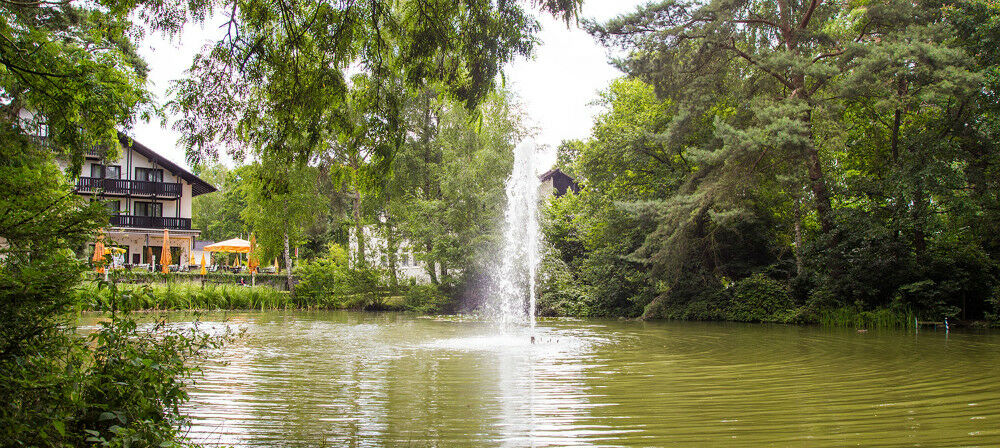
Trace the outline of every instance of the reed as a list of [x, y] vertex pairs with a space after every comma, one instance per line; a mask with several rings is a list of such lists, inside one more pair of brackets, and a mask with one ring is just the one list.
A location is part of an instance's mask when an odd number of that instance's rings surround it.
[[114, 286], [120, 293], [118, 300], [112, 300], [113, 295], [107, 287], [101, 288], [97, 282], [85, 282], [76, 290], [78, 309], [90, 311], [131, 310], [272, 310], [298, 307], [291, 295], [267, 286], [247, 286], [220, 284], [202, 284], [191, 282], [175, 282], [163, 284], [118, 284]]
[[915, 315], [911, 310], [903, 309], [880, 308], [869, 311], [865, 311], [850, 307], [822, 310], [819, 315], [819, 323], [824, 326], [864, 329], [913, 329], [915, 324]]

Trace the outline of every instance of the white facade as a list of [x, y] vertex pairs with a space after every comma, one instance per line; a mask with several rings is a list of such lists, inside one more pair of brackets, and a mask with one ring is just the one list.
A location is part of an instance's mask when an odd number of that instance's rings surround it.
[[[417, 260], [414, 248], [410, 242], [404, 239], [399, 242], [396, 253], [396, 268], [397, 278], [401, 281], [413, 280], [419, 283], [427, 283], [431, 281], [426, 262]], [[368, 265], [385, 269], [389, 269], [387, 242], [377, 227], [373, 225], [369, 225], [362, 228], [365, 239], [365, 258]], [[352, 263], [356, 262], [358, 246], [354, 231], [350, 232], [349, 251]]]
[[[215, 191], [214, 187], [145, 146], [121, 135], [122, 144], [115, 160], [106, 160], [103, 155], [95, 152], [87, 155], [76, 185], [77, 194], [104, 202], [113, 212], [110, 224], [105, 230], [106, 244], [126, 249], [124, 263], [134, 265], [149, 263], [161, 259], [164, 231], [168, 231], [168, 243], [172, 253], [172, 264], [184, 266], [200, 264], [201, 252], [195, 253], [194, 242], [200, 231], [191, 227], [193, 196]], [[208, 256], [205, 264], [211, 263]]]

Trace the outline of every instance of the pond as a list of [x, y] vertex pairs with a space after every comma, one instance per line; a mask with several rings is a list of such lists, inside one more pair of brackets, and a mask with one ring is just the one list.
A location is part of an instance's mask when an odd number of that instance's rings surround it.
[[[527, 332], [501, 333], [485, 323], [454, 318], [428, 318], [402, 314], [291, 311], [202, 315], [202, 321], [223, 321], [247, 331], [243, 338], [216, 352], [192, 394], [187, 410], [192, 419], [191, 440], [212, 445], [247, 446], [772, 446], [1000, 446], [1000, 334], [933, 331], [860, 333], [850, 330], [795, 326], [677, 322], [650, 323], [586, 320], [545, 320], [538, 324], [533, 345]], [[192, 315], [178, 313], [170, 318], [182, 323]]]

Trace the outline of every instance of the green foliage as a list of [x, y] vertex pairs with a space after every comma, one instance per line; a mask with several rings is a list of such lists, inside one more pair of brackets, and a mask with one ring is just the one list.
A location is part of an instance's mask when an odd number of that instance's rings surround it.
[[775, 280], [761, 274], [755, 274], [734, 283], [731, 287], [730, 305], [728, 311], [728, 319], [736, 321], [749, 322], [764, 322], [778, 320], [778, 316], [785, 315], [794, 307], [787, 288], [784, 283]]
[[192, 205], [192, 227], [201, 230], [200, 239], [215, 242], [250, 234], [252, 228], [244, 219], [241, 212], [247, 207], [246, 199], [243, 195], [240, 186], [247, 174], [248, 168], [240, 167], [230, 170], [220, 163], [206, 167], [200, 167], [196, 171], [201, 178], [213, 185], [219, 190], [214, 193], [201, 195], [193, 198]]
[[868, 311], [861, 311], [853, 307], [842, 307], [840, 308], [823, 310], [819, 315], [818, 320], [821, 325], [836, 327], [862, 329], [914, 329], [916, 316], [905, 308], [880, 308]]
[[[372, 144], [365, 147], [366, 159], [373, 159], [385, 171], [404, 134], [402, 108], [407, 91], [416, 91], [435, 83], [471, 111], [492, 92], [502, 67], [514, 58], [531, 54], [539, 24], [521, 2], [426, 0], [360, 2], [343, 7], [321, 1], [285, 2], [238, 0], [222, 8], [230, 14], [229, 33], [195, 60], [186, 79], [176, 85], [178, 100], [173, 104], [182, 117], [177, 123], [192, 158], [215, 155], [220, 145], [232, 149], [239, 160], [249, 150], [267, 160], [304, 163], [331, 150], [341, 155], [359, 150], [358, 144], [337, 145], [355, 137], [360, 123]], [[577, 0], [536, 2], [548, 13], [572, 18], [581, 3]], [[360, 76], [348, 81], [348, 73], [361, 71]]]
[[403, 307], [408, 310], [418, 312], [424, 314], [441, 314], [450, 313], [455, 311], [455, 301], [447, 295], [443, 293], [438, 285], [430, 284], [421, 284], [408, 287], [404, 296]]
[[131, 318], [112, 315], [90, 339], [94, 347], [92, 364], [86, 373], [80, 399], [86, 406], [80, 413], [79, 427], [86, 436], [84, 440], [89, 445], [125, 447], [132, 446], [164, 446], [179, 445], [186, 422], [178, 409], [188, 398], [185, 388], [197, 370], [188, 364], [205, 350], [219, 345], [223, 339], [193, 330], [174, 330], [167, 327], [164, 321], [156, 321], [151, 326], [139, 325]]
[[[382, 229], [386, 241], [393, 244], [405, 238], [416, 257], [428, 265], [432, 283], [446, 283], [448, 278], [438, 278], [438, 272], [446, 275], [449, 269], [462, 269], [464, 278], [471, 278], [481, 270], [484, 255], [497, 248], [499, 231], [497, 224], [501, 219], [505, 202], [504, 183], [513, 165], [513, 148], [527, 134], [521, 122], [521, 111], [507, 92], [492, 94], [477, 108], [478, 120], [460, 104], [428, 88], [411, 97], [405, 107], [407, 127], [414, 130], [405, 140], [393, 163], [393, 173], [386, 186], [387, 201], [382, 208], [387, 219]], [[387, 253], [395, 253], [395, 248], [385, 248]]]
[[180, 281], [182, 282], [159, 284], [118, 284], [118, 293], [113, 294], [93, 282], [85, 283], [74, 292], [80, 310], [107, 311], [123, 310], [127, 311], [150, 310], [268, 310], [297, 308], [298, 304], [288, 293], [265, 286], [250, 286], [226, 284], [204, 284]]
[[295, 299], [302, 307], [327, 309], [379, 307], [383, 305], [382, 287], [384, 274], [378, 270], [365, 266], [354, 268], [348, 266], [341, 250], [332, 253], [330, 257], [319, 258], [312, 261], [301, 263], [296, 269], [295, 275], [299, 280], [295, 287]]
[[[172, 329], [161, 320], [140, 324], [127, 314], [114, 313], [87, 337], [80, 335], [69, 321], [19, 348], [24, 354], [0, 362], [0, 395], [7, 404], [0, 412], [0, 436], [14, 445], [37, 446], [182, 446], [186, 421], [179, 408], [188, 398], [185, 388], [192, 383], [198, 370], [196, 362], [206, 349], [216, 347], [228, 339], [229, 335], [213, 336], [198, 330], [197, 325], [188, 329]], [[111, 282], [89, 287], [112, 303], [127, 303], [131, 294]]]
[[862, 4], [715, 1], [688, 3], [669, 0], [652, 3], [602, 24], [586, 23], [588, 30], [606, 44], [629, 53], [615, 62], [629, 77], [614, 82], [601, 97], [607, 111], [597, 118], [590, 139], [562, 145], [558, 165], [574, 170], [584, 187], [578, 199], [550, 208], [544, 228], [552, 249], [544, 267], [542, 300], [548, 312], [586, 314], [598, 311], [623, 316], [810, 322], [829, 310], [849, 309], [860, 317], [849, 318], [888, 327], [894, 316], [911, 314], [935, 322], [946, 316], [967, 321], [992, 316], [1000, 263], [1000, 185], [998, 69], [1000, 43], [994, 2], [973, 0], [948, 5], [887, 0]]

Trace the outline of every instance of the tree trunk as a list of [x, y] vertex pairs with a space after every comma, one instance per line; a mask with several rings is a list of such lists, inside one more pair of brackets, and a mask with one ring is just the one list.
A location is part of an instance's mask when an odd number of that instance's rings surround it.
[[801, 249], [803, 243], [801, 223], [801, 212], [800, 199], [796, 198], [793, 205], [794, 227], [794, 245], [795, 243], [794, 253], [796, 260], [796, 272], [797, 276], [801, 276], [803, 273], [803, 265]]
[[814, 143], [814, 137], [811, 125], [811, 110], [806, 112], [803, 118], [808, 129], [806, 137], [808, 141], [806, 145], [805, 152], [807, 159], [807, 166], [811, 187], [814, 197], [816, 211], [823, 232], [828, 233], [833, 230], [832, 208], [830, 196], [827, 184], [826, 184], [818, 149]]
[[385, 228], [387, 247], [387, 258], [390, 275], [390, 281], [393, 291], [398, 290], [397, 258], [398, 244], [395, 237], [395, 231], [391, 222], [391, 218], [387, 213], [387, 218]]
[[356, 191], [354, 192], [353, 207], [353, 217], [355, 225], [355, 235], [357, 247], [356, 250], [356, 267], [363, 266], [367, 266], [367, 262], [365, 254], [365, 241], [362, 223], [361, 224], [360, 207], [360, 193]]
[[292, 277], [292, 268], [290, 248], [290, 239], [288, 233], [286, 229], [283, 236], [284, 248], [284, 259], [286, 271], [286, 286], [289, 292], [293, 292]]
[[[430, 277], [432, 283], [436, 285], [439, 284], [436, 269], [436, 263], [429, 257], [428, 258], [426, 267]], [[431, 243], [427, 243], [426, 246], [427, 254], [430, 255], [432, 252], [433, 247]]]

